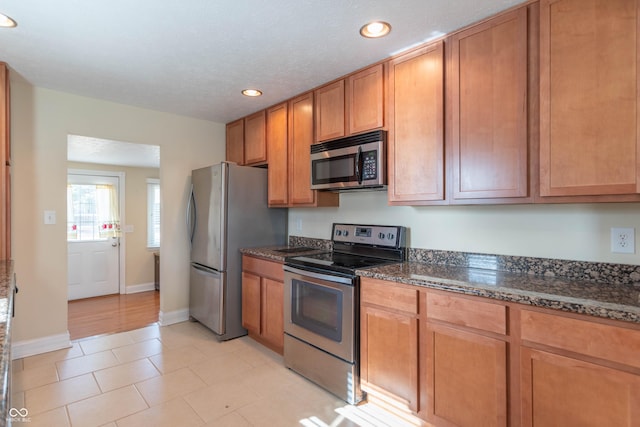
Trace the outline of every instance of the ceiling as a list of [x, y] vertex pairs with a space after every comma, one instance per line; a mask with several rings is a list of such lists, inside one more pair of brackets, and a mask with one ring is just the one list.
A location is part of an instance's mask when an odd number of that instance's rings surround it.
[[[225, 123], [274, 104], [423, 42], [445, 34], [519, 3], [524, 0], [170, 0], [1, 0], [0, 11], [18, 21], [15, 29], [0, 29], [0, 60], [8, 64], [14, 76], [39, 87], [216, 122]], [[383, 39], [364, 39], [357, 33], [363, 24], [378, 19], [392, 24], [392, 32]], [[246, 98], [240, 93], [243, 88], [257, 88], [265, 92], [261, 98]]]

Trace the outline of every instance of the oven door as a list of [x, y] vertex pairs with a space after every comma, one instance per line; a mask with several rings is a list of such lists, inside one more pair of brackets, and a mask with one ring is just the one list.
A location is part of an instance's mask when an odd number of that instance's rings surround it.
[[384, 149], [383, 141], [360, 145], [311, 153], [311, 189], [336, 189], [358, 187], [372, 187], [385, 185]]
[[356, 354], [355, 330], [357, 309], [355, 279], [311, 272], [285, 265], [284, 270], [285, 287], [284, 304], [285, 318], [284, 331], [289, 335], [297, 338], [349, 362], [354, 362]]

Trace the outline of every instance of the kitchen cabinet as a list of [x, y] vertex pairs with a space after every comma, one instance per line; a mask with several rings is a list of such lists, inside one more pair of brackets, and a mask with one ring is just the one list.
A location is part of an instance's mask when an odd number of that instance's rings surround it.
[[267, 162], [266, 129], [266, 110], [262, 110], [244, 118], [244, 165], [259, 165]]
[[331, 207], [339, 205], [339, 194], [314, 190], [310, 189], [311, 181], [310, 147], [313, 142], [313, 93], [309, 92], [267, 110], [267, 139], [269, 154], [269, 207]]
[[258, 112], [246, 117], [227, 124], [226, 127], [226, 160], [242, 165], [261, 165], [267, 162], [266, 121], [266, 111], [262, 110]]
[[232, 162], [242, 165], [244, 164], [244, 119], [239, 119], [226, 125], [226, 160]]
[[450, 203], [470, 203], [476, 200], [505, 198], [509, 202], [531, 201], [529, 183], [530, 161], [528, 135], [528, 24], [527, 7], [522, 7], [457, 33], [447, 39], [448, 77], [446, 81], [448, 126], [447, 141], [451, 157], [450, 165], [452, 177]]
[[281, 263], [243, 255], [242, 262], [242, 324], [248, 331], [250, 337], [280, 354], [283, 354], [284, 328], [284, 274]]
[[400, 402], [400, 406], [407, 412], [415, 412], [419, 411], [418, 350], [418, 292], [416, 287], [396, 284], [374, 279], [361, 278], [361, 373], [362, 389], [372, 395], [384, 400], [390, 399], [394, 402]]
[[584, 196], [637, 194], [640, 188], [638, 159], [640, 115], [638, 91], [639, 76], [637, 59], [640, 30], [638, 11], [640, 4], [637, 0], [597, 0], [586, 2], [578, 0], [540, 0], [540, 196]]
[[316, 142], [333, 139], [384, 127], [384, 64], [378, 64], [350, 75], [345, 78], [329, 84], [315, 90], [315, 110]]
[[413, 205], [443, 203], [445, 199], [444, 117], [444, 53], [443, 42], [437, 42], [420, 48], [390, 60], [388, 78], [388, 200], [390, 205]]
[[522, 426], [544, 425], [617, 426], [638, 426], [640, 421], [640, 329], [587, 321], [583, 318], [575, 318], [528, 310], [523, 310], [521, 316], [521, 335], [523, 342], [521, 357]]
[[288, 206], [289, 197], [288, 190], [289, 186], [288, 153], [288, 137], [287, 133], [288, 115], [288, 104], [285, 102], [268, 109], [266, 114], [267, 136], [267, 149], [269, 153], [268, 182], [268, 203], [270, 207], [283, 206]]
[[424, 329], [426, 337], [422, 338], [425, 350], [421, 359], [426, 365], [424, 372], [426, 407], [420, 415], [434, 425], [482, 426], [506, 426], [508, 414], [508, 377], [507, 373], [508, 347], [506, 340], [502, 335], [506, 333], [506, 306], [472, 298], [462, 297], [430, 291], [426, 293], [427, 303], [427, 315]]
[[6, 260], [11, 258], [11, 220], [10, 216], [11, 208], [11, 176], [10, 169], [11, 165], [10, 136], [10, 94], [9, 69], [5, 63], [0, 63], [0, 164], [3, 168], [3, 172], [0, 175], [0, 260]]

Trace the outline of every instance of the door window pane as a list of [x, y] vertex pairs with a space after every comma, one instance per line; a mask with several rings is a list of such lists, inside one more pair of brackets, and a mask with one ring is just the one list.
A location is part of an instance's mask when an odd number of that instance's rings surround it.
[[105, 240], [119, 235], [120, 227], [117, 200], [117, 192], [115, 186], [111, 185], [79, 184], [69, 184], [67, 188], [67, 210], [68, 214], [67, 225], [67, 240], [72, 241], [84, 241]]

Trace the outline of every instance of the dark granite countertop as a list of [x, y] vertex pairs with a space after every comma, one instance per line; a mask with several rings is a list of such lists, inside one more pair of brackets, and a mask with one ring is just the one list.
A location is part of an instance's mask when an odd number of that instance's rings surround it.
[[0, 401], [0, 427], [7, 425], [7, 419], [9, 418], [10, 392], [11, 349], [10, 331], [12, 317], [14, 280], [13, 263], [9, 261], [0, 261], [0, 350], [1, 354], [0, 363], [0, 390], [2, 394], [2, 398]]
[[[624, 321], [640, 323], [640, 266], [521, 257], [416, 249], [408, 250], [408, 262], [357, 270], [359, 276], [368, 277], [511, 302]], [[288, 256], [318, 253], [331, 250], [331, 241], [294, 236], [289, 237], [289, 246], [241, 249], [241, 253], [281, 262]], [[296, 251], [294, 247], [312, 247], [314, 251]]]
[[286, 257], [305, 255], [320, 253], [328, 251], [326, 249], [317, 247], [305, 246], [274, 246], [270, 247], [248, 248], [239, 249], [242, 254], [266, 259], [283, 263]]
[[612, 319], [640, 323], [640, 283], [624, 284], [606, 284], [587, 281], [476, 268], [448, 266], [415, 262], [406, 262], [355, 271], [358, 275], [362, 276], [466, 294], [497, 299], [505, 301], [590, 315]]

